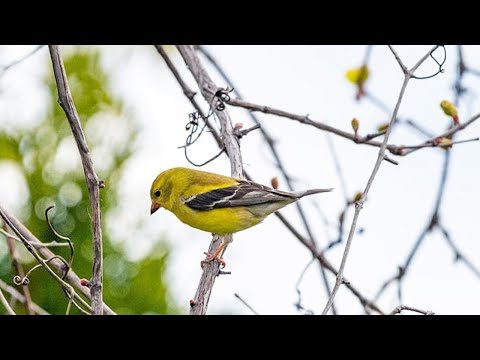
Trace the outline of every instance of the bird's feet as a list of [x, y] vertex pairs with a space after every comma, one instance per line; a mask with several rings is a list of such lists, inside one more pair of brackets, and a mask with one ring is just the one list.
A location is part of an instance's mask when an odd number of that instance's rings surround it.
[[209, 253], [205, 252], [204, 253], [206, 256], [206, 258], [200, 262], [202, 270], [206, 263], [207, 263], [211, 262], [215, 260], [219, 263], [222, 269], [225, 268], [226, 264], [224, 260], [219, 257], [220, 256], [215, 254], [213, 255]]

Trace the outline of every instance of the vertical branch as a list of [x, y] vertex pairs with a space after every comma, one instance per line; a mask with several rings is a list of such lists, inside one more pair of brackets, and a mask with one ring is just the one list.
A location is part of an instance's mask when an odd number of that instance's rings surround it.
[[[232, 177], [239, 178], [244, 177], [240, 148], [238, 138], [234, 135], [231, 120], [226, 108], [221, 111], [213, 106], [215, 113], [218, 118], [221, 125], [221, 137], [230, 160]], [[217, 94], [218, 89], [201, 64], [199, 59], [191, 45], [179, 45], [177, 48], [197, 83], [200, 90], [205, 100], [210, 104], [214, 101]], [[191, 303], [190, 315], [202, 315], [206, 313], [210, 297], [216, 277], [219, 271], [219, 265], [216, 261], [205, 264], [198, 288], [194, 299]], [[223, 238], [216, 235], [213, 238], [209, 248], [209, 253], [215, 252], [222, 242], [229, 243], [233, 240], [231, 235], [228, 235]]]
[[385, 134], [384, 139], [379, 150], [377, 158], [370, 176], [360, 199], [355, 205], [355, 211], [347, 241], [338, 273], [336, 278], [336, 282], [331, 295], [322, 313], [324, 315], [327, 313], [332, 304], [338, 290], [344, 281], [343, 274], [355, 231], [359, 215], [362, 209], [369, 191], [377, 174], [382, 162], [386, 157], [385, 151], [387, 147], [387, 143], [397, 116], [398, 111], [403, 98], [404, 93], [409, 81], [414, 75], [414, 73], [418, 68], [430, 55], [437, 47], [437, 45], [424, 56], [414, 65], [412, 69], [408, 70], [392, 47], [389, 46], [404, 74], [404, 79], [398, 98], [396, 105], [390, 120], [389, 125]]
[[[22, 279], [25, 275], [22, 265], [19, 262], [16, 255], [16, 251], [15, 240], [11, 237], [6, 236], [6, 238], [12, 263], [12, 265], [15, 269], [17, 275]], [[25, 301], [24, 302], [28, 315], [34, 315], [35, 311], [32, 308], [32, 302], [30, 293], [28, 285], [21, 285], [21, 292], [23, 293]], [[4, 231], [7, 232], [7, 228], [4, 223]]]
[[90, 156], [88, 146], [81, 125], [81, 123], [72, 98], [67, 79], [65, 68], [59, 50], [58, 45], [50, 45], [49, 48], [59, 97], [58, 101], [66, 115], [78, 148], [80, 154], [90, 199], [91, 207], [92, 234], [93, 248], [93, 270], [90, 289], [92, 300], [92, 314], [103, 315], [102, 307], [103, 299], [102, 289], [103, 279], [103, 252], [101, 220], [99, 194], [100, 188], [104, 188], [104, 183], [98, 177], [94, 169], [92, 160]]

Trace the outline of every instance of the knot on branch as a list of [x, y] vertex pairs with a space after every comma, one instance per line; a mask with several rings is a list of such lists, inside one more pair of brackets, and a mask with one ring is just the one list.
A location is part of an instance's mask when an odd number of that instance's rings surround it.
[[229, 93], [233, 91], [235, 89], [227, 87], [226, 89], [221, 88], [216, 91], [214, 96], [214, 100], [215, 102], [214, 107], [217, 111], [221, 111], [225, 110], [225, 102], [229, 102], [230, 101], [230, 97]]
[[240, 139], [252, 131], [259, 129], [262, 126], [259, 124], [257, 124], [247, 129], [241, 130], [243, 126], [243, 124], [241, 123], [236, 123], [233, 130], [233, 135]]

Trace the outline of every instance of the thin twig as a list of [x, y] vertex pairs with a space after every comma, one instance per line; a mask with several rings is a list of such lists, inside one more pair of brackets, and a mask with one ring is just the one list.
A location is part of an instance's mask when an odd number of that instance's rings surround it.
[[392, 48], [391, 48], [404, 72], [405, 76], [398, 98], [397, 102], [390, 121], [382, 144], [378, 153], [377, 159], [374, 166], [365, 188], [359, 201], [355, 205], [355, 211], [342, 258], [341, 264], [336, 278], [336, 282], [331, 295], [322, 313], [324, 315], [328, 313], [328, 311], [332, 304], [338, 290], [340, 286], [344, 283], [343, 274], [355, 231], [359, 215], [371, 187], [382, 162], [385, 160], [385, 151], [387, 146], [387, 142], [390, 135], [406, 88], [415, 71], [428, 57], [431, 52], [429, 52], [414, 65], [412, 69], [405, 72], [405, 69], [403, 64]]
[[[2, 280], [0, 278], [0, 289], [4, 291], [5, 292], [10, 294], [12, 298], [20, 302], [21, 303], [25, 303], [26, 300], [23, 294], [22, 294], [13, 287], [9, 285]], [[39, 315], [50, 315], [50, 314], [38, 305], [32, 301], [31, 306], [31, 307], [34, 312]]]
[[[59, 243], [55, 241], [51, 241], [53, 242], [43, 243], [37, 243], [31, 245], [35, 247], [35, 248], [48, 247], [66, 247], [71, 246], [67, 243]], [[22, 241], [16, 236], [7, 232], [0, 228], [0, 232], [8, 238], [10, 238], [16, 241], [21, 243]]]
[[434, 315], [434, 312], [430, 311], [423, 310], [416, 308], [404, 305], [400, 305], [396, 307], [389, 315], [395, 315], [400, 313], [404, 310], [406, 310], [419, 313], [425, 315]]
[[[177, 48], [194, 78], [206, 102], [210, 104], [215, 100], [219, 90], [203, 67], [199, 59], [191, 45], [178, 45]], [[234, 136], [231, 120], [227, 110], [220, 110], [216, 107], [213, 107], [221, 125], [221, 138], [230, 160], [232, 178], [244, 178], [241, 153], [238, 138]], [[219, 263], [215, 261], [205, 264], [203, 271], [194, 299], [194, 304], [190, 310], [190, 315], [206, 314], [210, 296], [219, 268]], [[211, 254], [215, 252], [222, 242], [229, 244], [233, 239], [231, 235], [227, 235], [223, 237], [214, 236], [208, 251]], [[221, 255], [225, 252], [224, 250]]]
[[234, 296], [241, 302], [251, 311], [256, 315], [259, 315], [258, 312], [255, 311], [252, 306], [247, 303], [239, 294], [235, 293]]
[[470, 270], [473, 273], [480, 279], [480, 270], [461, 252], [453, 241], [450, 234], [443, 225], [439, 223], [439, 224], [436, 225], [443, 235], [447, 243], [450, 247], [454, 253], [455, 257], [455, 261], [462, 261]]
[[79, 116], [75, 107], [71, 94], [64, 65], [57, 45], [50, 45], [49, 48], [56, 82], [59, 96], [58, 101], [66, 115], [76, 142], [82, 162], [84, 172], [90, 199], [91, 207], [92, 237], [94, 258], [93, 263], [92, 279], [90, 282], [90, 290], [92, 297], [92, 314], [100, 316], [103, 312], [102, 308], [103, 298], [102, 288], [103, 280], [103, 250], [102, 237], [101, 218], [99, 194], [100, 188], [104, 188], [104, 183], [100, 181], [94, 169], [92, 160], [90, 156], [88, 146], [84, 135]]
[[6, 72], [13, 67], [19, 64], [33, 55], [38, 51], [45, 45], [39, 45], [32, 50], [18, 59], [14, 61], [7, 65], [1, 66], [0, 67], [0, 78], [3, 77]]
[[4, 295], [1, 289], [0, 290], [0, 302], [2, 303], [6, 310], [8, 315], [16, 315], [16, 314], [11, 307]]

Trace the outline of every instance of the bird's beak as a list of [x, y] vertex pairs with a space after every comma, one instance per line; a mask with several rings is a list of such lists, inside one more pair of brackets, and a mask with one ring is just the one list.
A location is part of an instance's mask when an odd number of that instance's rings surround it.
[[156, 212], [161, 206], [153, 201], [152, 201], [151, 205], [151, 209], [150, 213], [152, 214]]

